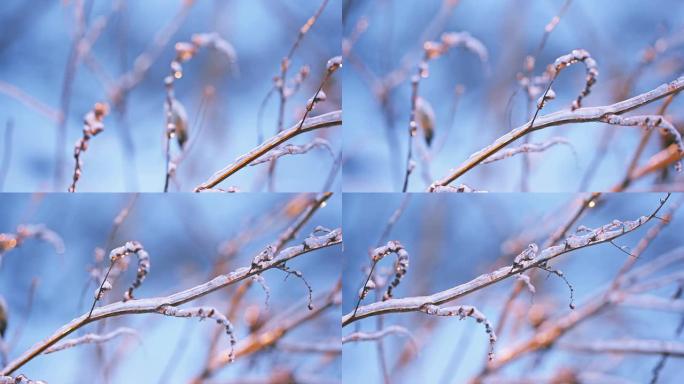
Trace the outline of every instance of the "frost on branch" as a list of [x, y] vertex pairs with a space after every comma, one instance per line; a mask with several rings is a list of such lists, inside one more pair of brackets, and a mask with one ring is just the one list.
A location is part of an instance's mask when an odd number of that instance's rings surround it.
[[0, 384], [48, 384], [44, 381], [40, 380], [32, 380], [28, 378], [25, 375], [21, 374], [13, 378], [13, 377], [8, 376], [0, 376]]
[[449, 307], [440, 307], [436, 305], [427, 304], [422, 307], [422, 311], [428, 315], [443, 316], [457, 316], [461, 321], [467, 317], [470, 317], [474, 319], [479, 323], [484, 324], [486, 332], [489, 337], [489, 342], [490, 346], [488, 354], [490, 362], [493, 358], [494, 348], [497, 338], [493, 328], [489, 321], [487, 319], [485, 315], [472, 306], [465, 305]]
[[88, 112], [84, 117], [84, 124], [81, 138], [77, 140], [74, 146], [74, 153], [75, 165], [71, 184], [68, 189], [68, 192], [75, 192], [77, 183], [80, 178], [82, 171], [82, 165], [81, 154], [87, 150], [90, 139], [104, 130], [103, 118], [109, 113], [109, 106], [105, 103], [96, 103], [91, 111]]
[[130, 328], [122, 327], [104, 335], [90, 333], [80, 337], [61, 342], [45, 350], [44, 354], [48, 354], [71, 348], [84, 344], [96, 344], [103, 343], [122, 335], [131, 335], [137, 337], [139, 336], [136, 330]]
[[234, 354], [234, 347], [236, 343], [233, 326], [232, 324], [224, 315], [214, 308], [210, 307], [197, 307], [182, 309], [168, 305], [161, 305], [157, 311], [161, 314], [168, 316], [192, 318], [196, 317], [202, 320], [208, 318], [215, 320], [216, 323], [224, 327], [226, 332], [230, 339], [230, 346], [228, 358], [228, 362], [233, 362], [235, 357]]
[[[609, 124], [623, 126], [640, 126], [649, 131], [655, 128], [659, 128], [660, 132], [665, 136], [669, 137], [675, 144], [680, 157], [684, 155], [684, 143], [678, 130], [668, 121], [663, 116], [655, 115], [649, 115], [626, 117], [612, 114], [614, 115], [608, 115], [602, 118], [603, 121]], [[681, 172], [682, 168], [681, 160], [675, 163], [675, 169], [679, 172]]]
[[267, 309], [269, 305], [270, 295], [270, 289], [265, 280], [261, 275], [252, 275], [252, 280], [257, 282], [261, 287], [266, 297], [265, 300], [265, 306]]
[[346, 336], [342, 337], [342, 344], [353, 342], [357, 342], [370, 341], [380, 340], [387, 336], [392, 334], [401, 335], [408, 337], [414, 350], [417, 350], [417, 344], [411, 332], [407, 328], [400, 326], [394, 325], [382, 329], [378, 331], [369, 333], [363, 332], [354, 332]]
[[123, 246], [113, 249], [110, 253], [110, 259], [111, 263], [115, 263], [120, 260], [132, 254], [136, 255], [138, 259], [138, 265], [136, 278], [132, 285], [124, 294], [124, 301], [133, 299], [133, 290], [137, 288], [141, 285], [149, 271], [150, 265], [149, 254], [144, 249], [140, 243], [136, 241], [129, 241]]
[[500, 151], [494, 155], [489, 157], [480, 163], [485, 164], [505, 159], [523, 153], [542, 152], [553, 146], [561, 144], [566, 145], [574, 152], [574, 148], [568, 139], [561, 137], [554, 137], [547, 141], [539, 143], [527, 143], [520, 146]]
[[465, 184], [460, 184], [457, 186], [452, 186], [448, 185], [442, 186], [436, 186], [430, 191], [436, 193], [486, 193], [487, 191], [482, 190], [478, 190], [469, 186]]
[[574, 49], [571, 53], [558, 57], [553, 64], [547, 71], [551, 74], [552, 78], [556, 78], [560, 72], [560, 71], [569, 66], [579, 62], [585, 63], [586, 71], [585, 86], [578, 96], [573, 102], [570, 109], [573, 111], [581, 107], [582, 99], [589, 95], [592, 86], [596, 83], [599, 73], [597, 63], [585, 49]]
[[[409, 255], [400, 242], [396, 241], [389, 241], [386, 245], [377, 248], [371, 252], [371, 258], [373, 263], [377, 263], [389, 254], [394, 254], [398, 257], [394, 265], [395, 276], [388, 286], [387, 290], [383, 296], [383, 301], [387, 300], [393, 297], [393, 289], [399, 285], [409, 266]], [[363, 289], [367, 294], [368, 288], [368, 284]], [[361, 296], [365, 297], [363, 291]]]
[[265, 156], [250, 163], [250, 166], [253, 166], [275, 160], [286, 155], [304, 154], [315, 148], [324, 148], [334, 159], [334, 154], [332, 151], [330, 144], [327, 140], [320, 138], [316, 138], [309, 143], [303, 145], [287, 144], [281, 147], [275, 148], [267, 153]]
[[251, 264], [250, 270], [255, 270], [263, 268], [264, 265], [269, 262], [272, 261], [275, 256], [275, 252], [276, 250], [275, 246], [269, 244], [265, 249], [255, 256]]

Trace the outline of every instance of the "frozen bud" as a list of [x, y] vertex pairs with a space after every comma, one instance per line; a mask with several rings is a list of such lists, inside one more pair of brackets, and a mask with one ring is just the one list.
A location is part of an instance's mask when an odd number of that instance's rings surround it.
[[[172, 61], [170, 66], [172, 71], [173, 77], [173, 78], [178, 79], [182, 78], [183, 74], [183, 71], [182, 66], [179, 61], [173, 60], [175, 61]], [[170, 80], [173, 81], [173, 79]]]
[[182, 62], [191, 59], [195, 55], [196, 51], [196, 46], [191, 43], [187, 42], [178, 42], [175, 46], [177, 60]]
[[[173, 126], [172, 131], [174, 132], [168, 132], [169, 136], [175, 135], [179, 145], [182, 149], [188, 138], [188, 118], [187, 113], [185, 108], [180, 101], [176, 99], [172, 99], [171, 106], [170, 119]], [[168, 115], [168, 103], [165, 103], [165, 108]]]
[[335, 56], [327, 61], [326, 67], [327, 71], [331, 73], [342, 67], [342, 56]]
[[308, 110], [312, 110], [317, 103], [327, 100], [327, 96], [323, 90], [320, 90], [314, 97], [310, 98], [307, 102], [307, 108]]
[[443, 52], [443, 50], [442, 45], [436, 42], [432, 41], [426, 41], [423, 46], [425, 53], [427, 59], [430, 60], [440, 56]]
[[555, 91], [552, 90], [554, 89], [549, 88], [545, 95], [543, 95], [538, 99], [537, 104], [538, 109], [542, 109], [545, 105], [547, 101], [555, 99], [556, 97]]
[[95, 291], [95, 300], [100, 301], [105, 292], [109, 291], [112, 289], [112, 285], [109, 280], [105, 280], [101, 287], [102, 288], [98, 287]]
[[435, 114], [433, 109], [429, 102], [421, 97], [416, 98], [416, 119], [422, 131], [427, 145], [430, 146], [434, 137], [435, 127]]

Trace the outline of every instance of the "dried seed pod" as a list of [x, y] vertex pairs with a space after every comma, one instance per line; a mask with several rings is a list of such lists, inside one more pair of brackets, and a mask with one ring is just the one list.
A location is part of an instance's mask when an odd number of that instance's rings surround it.
[[416, 119], [418, 124], [422, 131], [427, 145], [430, 146], [432, 142], [434, 137], [435, 131], [436, 120], [434, 111], [430, 103], [422, 97], [418, 97], [416, 100]]
[[4, 339], [4, 337], [8, 324], [8, 310], [7, 305], [3, 297], [1, 295], [0, 298], [0, 339]]

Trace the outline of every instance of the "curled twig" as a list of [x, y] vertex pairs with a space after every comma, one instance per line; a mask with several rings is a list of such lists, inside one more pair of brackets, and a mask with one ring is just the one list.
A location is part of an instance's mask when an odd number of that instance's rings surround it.
[[488, 320], [485, 315], [472, 306], [464, 305], [449, 307], [440, 307], [436, 305], [427, 304], [422, 307], [421, 311], [429, 315], [442, 316], [456, 316], [461, 320], [467, 317], [475, 319], [478, 323], [482, 323], [485, 327], [486, 333], [488, 334], [490, 347], [488, 352], [489, 360], [493, 360], [494, 348], [497, 338], [493, 328], [491, 324]]
[[231, 322], [221, 313], [213, 307], [198, 307], [182, 309], [168, 305], [159, 306], [158, 312], [166, 316], [181, 317], [196, 317], [201, 319], [210, 318], [216, 321], [216, 323], [225, 327], [225, 330], [230, 339], [230, 347], [228, 357], [228, 361], [231, 362], [234, 360], [234, 347], [236, 343], [233, 326]]

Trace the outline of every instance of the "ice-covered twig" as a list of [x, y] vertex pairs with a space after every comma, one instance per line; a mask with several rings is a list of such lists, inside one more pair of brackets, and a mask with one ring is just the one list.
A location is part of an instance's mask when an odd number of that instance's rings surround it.
[[[397, 287], [408, 270], [409, 264], [409, 255], [403, 246], [399, 241], [390, 241], [384, 246], [378, 247], [371, 252], [370, 256], [373, 264], [376, 264], [386, 256], [390, 254], [395, 254], [397, 259], [394, 265], [395, 276], [387, 288], [387, 290], [383, 296], [383, 300], [387, 300], [393, 297], [393, 289]], [[361, 295], [364, 298], [369, 288], [367, 283]]]
[[[305, 310], [304, 308], [308, 306], [308, 301], [304, 300], [285, 311], [275, 316], [260, 328], [259, 332], [252, 335], [248, 338], [243, 339], [235, 346], [235, 357], [239, 358], [250, 355], [275, 344], [290, 331], [315, 318], [328, 309], [341, 304], [341, 285], [339, 281], [332, 290], [317, 295], [314, 299], [314, 310]], [[224, 353], [212, 358], [211, 362], [200, 376], [203, 380], [210, 377], [219, 369], [229, 363]]]
[[540, 143], [526, 143], [520, 146], [503, 150], [483, 161], [482, 164], [485, 164], [505, 159], [519, 154], [537, 152], [543, 152], [553, 146], [561, 144], [566, 145], [574, 152], [574, 148], [568, 139], [561, 137], [555, 137]]
[[[440, 57], [453, 48], [462, 47], [475, 54], [480, 58], [481, 62], [486, 63], [488, 59], [488, 51], [481, 41], [473, 37], [467, 32], [449, 32], [442, 34], [440, 42], [426, 41], [423, 45], [423, 57], [417, 68], [417, 72], [411, 79], [411, 109], [408, 130], [408, 143], [407, 158], [402, 193], [407, 191], [410, 176], [415, 166], [415, 162], [413, 159], [413, 138], [417, 135], [418, 121], [422, 122], [426, 140], [428, 145], [430, 145], [434, 131], [434, 118], [432, 122], [421, 121], [429, 118], [431, 108], [424, 100], [419, 97], [419, 84], [421, 79], [429, 77], [429, 62]], [[430, 132], [427, 131], [425, 125], [430, 125]]]
[[384, 328], [378, 331], [369, 333], [365, 332], [354, 332], [348, 335], [342, 337], [342, 344], [353, 342], [373, 341], [381, 339], [389, 335], [395, 334], [404, 336], [408, 338], [414, 350], [417, 350], [417, 344], [411, 332], [403, 326], [392, 325]]
[[125, 293], [124, 296], [124, 301], [133, 299], [133, 290], [140, 286], [149, 272], [150, 266], [150, 262], [149, 255], [138, 241], [129, 241], [123, 246], [113, 249], [110, 253], [109, 257], [112, 264], [114, 264], [120, 260], [134, 253], [138, 259], [138, 266], [135, 280]]
[[175, 46], [176, 55], [170, 64], [170, 74], [164, 80], [166, 91], [166, 98], [164, 106], [166, 119], [165, 138], [166, 173], [165, 177], [164, 192], [168, 192], [169, 181], [177, 166], [171, 159], [170, 141], [175, 137], [182, 151], [189, 137], [187, 113], [184, 106], [175, 96], [174, 87], [175, 81], [182, 78], [184, 74], [182, 64], [192, 59], [203, 48], [210, 48], [224, 54], [232, 67], [237, 61], [237, 55], [234, 47], [216, 32], [202, 33], [193, 35], [190, 42], [178, 42]]
[[92, 344], [103, 343], [123, 335], [129, 335], [139, 337], [139, 335], [137, 331], [131, 328], [121, 327], [109, 333], [102, 335], [90, 333], [77, 338], [72, 339], [61, 342], [45, 350], [44, 354], [48, 354], [75, 347], [84, 344]]
[[608, 115], [619, 115], [684, 90], [684, 75], [675, 80], [660, 86], [652, 90], [617, 103], [605, 106], [580, 108], [573, 111], [560, 111], [538, 117], [533, 124], [529, 122], [512, 130], [484, 148], [474, 153], [459, 166], [449, 171], [447, 176], [432, 183], [428, 190], [433, 191], [435, 187], [447, 185], [457, 179], [488, 158], [501, 150], [513, 142], [532, 132], [553, 126], [575, 123], [600, 122]]
[[168, 305], [159, 306], [158, 312], [166, 316], [179, 317], [198, 318], [202, 320], [207, 318], [215, 320], [217, 324], [223, 326], [230, 340], [230, 346], [228, 354], [228, 362], [232, 362], [234, 359], [234, 347], [236, 343], [233, 326], [231, 322], [219, 311], [212, 307], [197, 307], [182, 309]]
[[450, 307], [440, 307], [436, 305], [428, 304], [423, 306], [421, 310], [422, 311], [429, 315], [442, 316], [457, 316], [461, 321], [467, 317], [470, 317], [483, 324], [488, 335], [490, 348], [488, 353], [490, 361], [493, 358], [494, 348], [497, 338], [492, 326], [484, 314], [477, 310], [475, 307], [467, 305], [462, 305]]
[[[640, 126], [649, 131], [655, 128], [659, 128], [662, 134], [672, 139], [680, 156], [680, 158], [684, 156], [684, 143], [678, 130], [668, 121], [663, 116], [653, 115], [648, 115], [624, 117], [617, 115], [607, 115], [602, 118], [602, 121], [612, 125], [627, 126]], [[675, 161], [675, 168], [679, 173], [683, 169], [680, 161]]]
[[635, 230], [651, 220], [659, 211], [668, 199], [662, 199], [656, 209], [648, 216], [643, 216], [635, 220], [622, 222], [615, 221], [582, 234], [571, 235], [558, 245], [554, 245], [540, 251], [537, 256], [526, 261], [521, 261], [519, 266], [504, 266], [492, 272], [481, 275], [470, 281], [430, 295], [393, 299], [374, 303], [360, 307], [355, 312], [351, 312], [341, 317], [343, 326], [367, 317], [396, 312], [420, 311], [422, 307], [429, 304], [434, 305], [440, 305], [465, 296], [510, 277], [530, 269], [545, 265], [551, 260], [563, 254], [587, 247], [611, 241]]
[[341, 125], [342, 121], [341, 116], [341, 110], [337, 110], [302, 120], [289, 129], [284, 130], [250, 151], [236, 159], [233, 163], [218, 171], [206, 181], [195, 188], [194, 192], [200, 192], [214, 187], [238, 171], [283, 143], [300, 134], [318, 129]]
[[[269, 262], [263, 263], [258, 270], [254, 270], [249, 267], [243, 267], [229, 273], [219, 275], [207, 282], [167, 296], [116, 302], [93, 310], [91, 314], [87, 313], [67, 323], [47, 338], [37, 343], [0, 370], [0, 375], [8, 375], [15, 371], [56, 343], [86, 324], [110, 317], [132, 314], [157, 313], [161, 306], [178, 306], [196, 299], [213, 292], [251, 277], [268, 269], [274, 268], [293, 259], [316, 250], [340, 244], [342, 243], [342, 232], [339, 228], [306, 240], [306, 245], [302, 243], [282, 250]], [[313, 313], [321, 308], [316, 308]]]
[[469, 186], [465, 184], [460, 184], [456, 186], [444, 185], [446, 186], [437, 186], [430, 192], [439, 193], [486, 193], [487, 191], [482, 190], [478, 190]]
[[249, 166], [253, 166], [275, 160], [286, 155], [304, 154], [315, 148], [321, 148], [326, 149], [333, 159], [335, 154], [332, 151], [330, 144], [327, 140], [320, 138], [316, 138], [309, 143], [301, 145], [289, 144], [283, 145], [285, 146], [275, 148], [269, 152], [263, 157], [252, 162]]
[[32, 380], [22, 374], [21, 374], [13, 378], [13, 377], [8, 376], [0, 376], [0, 384], [48, 384], [44, 381], [40, 380]]
[[91, 111], [88, 112], [84, 117], [84, 126], [82, 132], [82, 137], [75, 143], [74, 150], [74, 154], [75, 164], [72, 178], [72, 182], [68, 189], [68, 192], [75, 192], [77, 183], [80, 178], [82, 171], [82, 165], [81, 154], [87, 150], [90, 139], [104, 130], [103, 118], [109, 113], [109, 106], [105, 103], [96, 103]]

